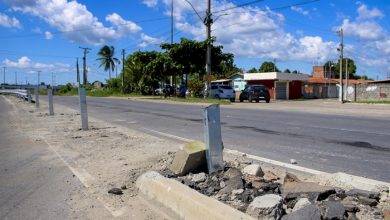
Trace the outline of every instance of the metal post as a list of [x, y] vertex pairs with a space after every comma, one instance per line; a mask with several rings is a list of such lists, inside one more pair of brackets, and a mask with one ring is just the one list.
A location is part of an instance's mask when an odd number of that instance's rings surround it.
[[48, 96], [49, 108], [49, 115], [52, 115], [50, 116], [54, 115], [53, 102], [53, 91], [52, 89], [48, 89], [47, 92]]
[[223, 144], [221, 135], [220, 114], [220, 108], [218, 104], [214, 104], [204, 108], [203, 117], [204, 125], [204, 136], [206, 148], [206, 154], [208, 169], [209, 173], [213, 173], [213, 172], [221, 170], [224, 168], [223, 157]]
[[342, 74], [343, 64], [343, 52], [344, 44], [343, 29], [341, 28], [339, 32], [340, 38], [341, 38], [340, 51], [340, 72], [339, 70], [340, 77], [339, 75], [340, 81], [340, 91], [339, 95], [340, 97], [339, 99], [341, 103], [344, 103], [343, 96], [343, 78]]
[[34, 89], [35, 95], [35, 104], [36, 108], [39, 108], [39, 87], [38, 86]]
[[86, 92], [85, 88], [81, 87], [79, 87], [78, 92], [79, 90], [79, 94], [80, 112], [81, 118], [82, 130], [84, 130], [84, 131], [88, 130], [88, 118], [87, 109], [86, 96]]

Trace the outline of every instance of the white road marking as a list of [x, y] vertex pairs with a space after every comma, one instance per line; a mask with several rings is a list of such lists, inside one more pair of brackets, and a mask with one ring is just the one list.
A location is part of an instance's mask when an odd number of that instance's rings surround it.
[[163, 136], [175, 139], [186, 142], [191, 142], [195, 140], [185, 138], [170, 134], [154, 130], [143, 127], [141, 128], [144, 130], [149, 131], [160, 135]]

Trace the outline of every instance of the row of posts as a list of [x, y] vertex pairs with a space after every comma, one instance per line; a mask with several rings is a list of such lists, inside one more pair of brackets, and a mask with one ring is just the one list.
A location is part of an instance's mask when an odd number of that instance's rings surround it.
[[[86, 96], [86, 92], [85, 88], [79, 87], [78, 91], [79, 97], [79, 102], [81, 121], [81, 125], [83, 131], [88, 130], [88, 116], [87, 107]], [[53, 93], [53, 89], [47, 89], [49, 115], [52, 116], [54, 115]], [[40, 99], [39, 94], [39, 89], [38, 87], [34, 89], [35, 101], [35, 105], [38, 109], [40, 105], [39, 100]], [[32, 102], [32, 98], [31, 94], [29, 90], [27, 90], [27, 100], [30, 104]]]

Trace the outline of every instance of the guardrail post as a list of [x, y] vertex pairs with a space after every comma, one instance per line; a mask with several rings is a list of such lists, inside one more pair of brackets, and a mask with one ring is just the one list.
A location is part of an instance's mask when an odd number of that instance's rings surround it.
[[48, 96], [49, 108], [49, 115], [52, 115], [50, 116], [54, 115], [53, 102], [53, 93], [52, 89], [48, 89], [47, 92]]
[[204, 136], [206, 148], [206, 154], [208, 169], [209, 173], [213, 173], [213, 172], [221, 170], [224, 168], [223, 157], [223, 144], [221, 135], [220, 114], [220, 108], [218, 104], [214, 104], [204, 108], [203, 117], [204, 125]]
[[87, 109], [86, 96], [86, 92], [85, 88], [79, 87], [78, 92], [79, 90], [79, 96], [80, 108], [81, 122], [82, 126], [82, 130], [88, 130], [88, 116]]
[[36, 108], [39, 108], [39, 87], [38, 87], [34, 89], [35, 95], [35, 104]]

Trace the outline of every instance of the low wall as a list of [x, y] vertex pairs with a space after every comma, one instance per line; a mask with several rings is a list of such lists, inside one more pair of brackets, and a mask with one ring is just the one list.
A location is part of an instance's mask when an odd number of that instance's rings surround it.
[[364, 84], [354, 85], [348, 86], [347, 91], [347, 97], [346, 95], [347, 100], [354, 101], [365, 101], [369, 100], [378, 101], [389, 101], [390, 99], [390, 83], [371, 83], [369, 84]]
[[333, 84], [326, 84], [328, 85], [322, 84], [306, 84], [302, 86], [302, 96], [305, 98], [337, 98], [338, 96], [338, 86], [337, 86]]

